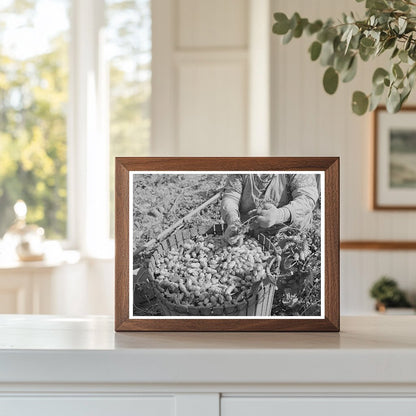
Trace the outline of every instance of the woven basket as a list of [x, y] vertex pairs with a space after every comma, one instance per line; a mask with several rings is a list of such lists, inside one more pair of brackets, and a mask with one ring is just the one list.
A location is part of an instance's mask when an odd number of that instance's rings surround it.
[[[275, 290], [275, 286], [269, 269], [266, 279], [262, 283], [258, 283], [258, 287], [251, 297], [233, 305], [211, 307], [199, 306], [188, 306], [176, 304], [171, 302], [162, 294], [158, 285], [154, 277], [154, 273], [156, 268], [155, 261], [161, 257], [163, 258], [171, 248], [178, 248], [188, 239], [202, 235], [221, 235], [225, 232], [226, 225], [218, 224], [209, 228], [205, 227], [197, 227], [188, 229], [180, 230], [161, 242], [156, 248], [149, 262], [149, 279], [162, 310], [164, 316], [270, 316], [272, 307]], [[271, 241], [262, 234], [254, 236], [261, 245], [263, 249], [275, 253], [275, 249]]]

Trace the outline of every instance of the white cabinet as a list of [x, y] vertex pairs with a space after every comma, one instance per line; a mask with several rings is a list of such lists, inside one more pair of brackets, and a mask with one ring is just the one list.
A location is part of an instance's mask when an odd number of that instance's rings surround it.
[[391, 398], [387, 399], [383, 398], [284, 398], [262, 397], [240, 397], [236, 398], [224, 397], [221, 402], [221, 416], [251, 416], [255, 415], [268, 416], [277, 416], [281, 415], [302, 416], [306, 415], [311, 416], [350, 416], [354, 415], [377, 416], [390, 416], [395, 414], [402, 416], [414, 416], [416, 413], [416, 398]]
[[164, 396], [156, 397], [103, 397], [90, 395], [89, 397], [79, 397], [75, 396], [63, 397], [50, 396], [38, 397], [30, 397], [0, 398], [0, 414], [10, 416], [21, 416], [27, 414], [34, 416], [53, 416], [57, 415], [62, 416], [117, 416], [121, 415], [148, 416], [175, 416], [175, 400], [173, 396], [168, 397]]
[[397, 316], [345, 317], [341, 319], [341, 333], [115, 333], [113, 320], [106, 317], [81, 317], [75, 318], [39, 315], [0, 316], [0, 416], [18, 416], [29, 413], [33, 416], [128, 416], [334, 416], [416, 416], [416, 316]]

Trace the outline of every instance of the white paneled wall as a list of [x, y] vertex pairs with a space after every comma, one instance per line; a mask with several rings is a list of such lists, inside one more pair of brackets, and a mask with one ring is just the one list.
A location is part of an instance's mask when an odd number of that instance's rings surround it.
[[[373, 212], [370, 207], [372, 165], [371, 164], [372, 153], [371, 144], [372, 124], [370, 115], [359, 117], [352, 114], [350, 107], [352, 91], [359, 89], [369, 92], [371, 85], [371, 76], [374, 68], [382, 63], [380, 59], [368, 64], [359, 63], [359, 76], [349, 84], [341, 84], [335, 96], [328, 96], [323, 90], [321, 81], [324, 70], [319, 64], [310, 62], [307, 50], [312, 40], [307, 37], [295, 39], [288, 45], [282, 45], [278, 36], [272, 36], [271, 106], [272, 154], [282, 156], [310, 156], [327, 155], [341, 157], [341, 240], [416, 240], [416, 212]], [[341, 257], [342, 313], [364, 313], [372, 310], [372, 302], [368, 296], [368, 289], [374, 280], [384, 274], [389, 274], [398, 279], [402, 286], [414, 293], [416, 289], [416, 252], [398, 252], [343, 251]], [[358, 15], [363, 15], [363, 6], [352, 0], [272, 0], [272, 12], [281, 11], [291, 14], [295, 11], [310, 19], [342, 16], [342, 12], [358, 11]]]
[[[253, 0], [153, 0], [153, 63], [152, 154], [159, 155], [202, 156], [244, 156], [251, 150], [249, 130], [252, 126], [249, 111], [249, 101], [256, 78], [250, 77], [249, 66], [251, 49], [250, 10]], [[260, 5], [270, 6], [268, 0], [255, 0]], [[268, 112], [268, 101], [263, 100], [263, 105]], [[269, 133], [267, 128], [262, 134], [263, 138]], [[268, 42], [269, 36], [263, 37]]]

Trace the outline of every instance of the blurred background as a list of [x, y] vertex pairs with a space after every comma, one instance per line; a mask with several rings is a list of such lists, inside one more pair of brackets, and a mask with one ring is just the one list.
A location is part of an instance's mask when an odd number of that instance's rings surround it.
[[[311, 40], [304, 37], [284, 46], [271, 32], [273, 12], [299, 13], [313, 19], [339, 16], [344, 12], [363, 9], [351, 0], [119, 0], [2, 0], [0, 7], [0, 236], [4, 236], [15, 220], [15, 202], [22, 199], [27, 207], [26, 222], [43, 228], [48, 249], [40, 261], [18, 261], [7, 252], [7, 233], [0, 247], [0, 313], [112, 314], [114, 292], [114, 156], [341, 156], [341, 239], [345, 241], [411, 241], [416, 239], [416, 212], [372, 211], [372, 115], [354, 116], [349, 105], [353, 90], [368, 88], [376, 64], [361, 65], [357, 79], [351, 84], [342, 85], [338, 93], [331, 97], [323, 91], [321, 80], [324, 69], [309, 60], [307, 52]], [[374, 312], [374, 301], [369, 294], [370, 287], [382, 274], [394, 277], [412, 301], [416, 294], [416, 257], [413, 251], [354, 249], [341, 251], [341, 314], [368, 314]], [[33, 239], [42, 231], [31, 229]]]

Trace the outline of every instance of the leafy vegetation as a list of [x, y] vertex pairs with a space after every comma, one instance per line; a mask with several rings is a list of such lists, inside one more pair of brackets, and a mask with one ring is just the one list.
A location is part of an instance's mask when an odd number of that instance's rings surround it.
[[[66, 238], [67, 217], [67, 124], [69, 77], [69, 0], [6, 0], [0, 4], [0, 238], [14, 219], [13, 206], [17, 199], [23, 199], [28, 205], [28, 222], [45, 227], [47, 238]], [[151, 31], [150, 0], [106, 0], [107, 34], [107, 54], [109, 66], [110, 134], [110, 185], [111, 229], [114, 221], [114, 156], [146, 155], [149, 150], [150, 127]], [[61, 16], [58, 24], [49, 24], [43, 28], [41, 14], [56, 12], [50, 6], [57, 8]], [[36, 38], [37, 42], [27, 39], [28, 34]]]
[[13, 206], [17, 199], [24, 199], [29, 208], [27, 220], [44, 227], [49, 238], [62, 238], [66, 236], [67, 195], [66, 186], [67, 163], [66, 122], [65, 112], [68, 99], [68, 42], [66, 30], [59, 33], [51, 40], [50, 49], [34, 55], [22, 52], [20, 57], [5, 47], [10, 22], [18, 20], [23, 27], [30, 27], [34, 25], [33, 20], [34, 2], [26, 1], [15, 1], [0, 8], [0, 211], [0, 237], [14, 219]]
[[[369, 94], [359, 91], [354, 91], [352, 99], [352, 109], [355, 114], [362, 115], [369, 111], [375, 110], [385, 95], [388, 112], [394, 113], [399, 111], [408, 98], [414, 86], [416, 77], [416, 3], [412, 0], [366, 0], [365, 5], [366, 9], [365, 18], [361, 19], [356, 17], [353, 13], [343, 14], [342, 18], [336, 23], [332, 18], [326, 21], [318, 20], [312, 22], [296, 13], [289, 19], [284, 13], [274, 13], [275, 22], [273, 26], [273, 32], [278, 35], [283, 36], [283, 43], [287, 44], [294, 38], [300, 38], [304, 33], [315, 38], [309, 49], [310, 58], [313, 62], [319, 60], [320, 64], [326, 68], [323, 79], [323, 87], [328, 94], [334, 94], [338, 88], [339, 82], [350, 82], [356, 76], [359, 60], [366, 62], [375, 57], [385, 54], [390, 54], [390, 64], [388, 68], [380, 67], [375, 70], [372, 80], [372, 90]], [[360, 4], [363, 0], [355, 0]]]

